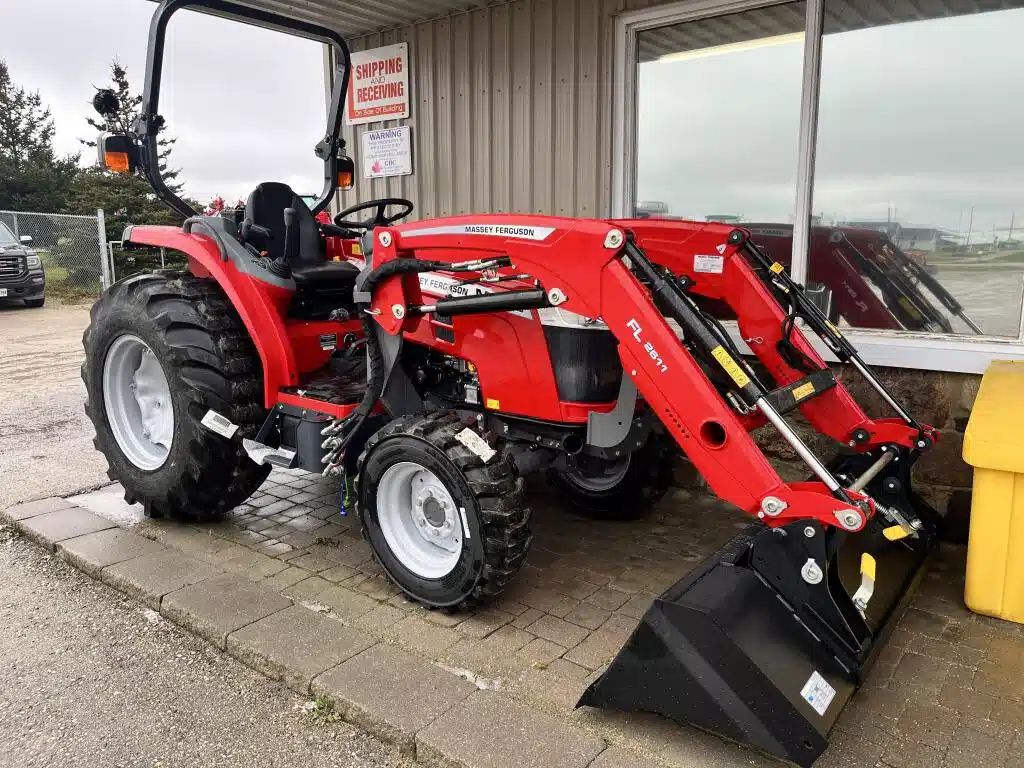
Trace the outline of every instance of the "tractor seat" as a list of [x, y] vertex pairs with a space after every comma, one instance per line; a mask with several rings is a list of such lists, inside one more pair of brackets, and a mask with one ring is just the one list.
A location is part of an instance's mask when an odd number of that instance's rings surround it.
[[[335, 309], [352, 307], [354, 285], [360, 270], [357, 266], [346, 262], [326, 261], [324, 243], [319, 226], [305, 202], [286, 184], [266, 181], [255, 188], [246, 202], [245, 216], [254, 223], [270, 231], [272, 236], [264, 245], [269, 258], [276, 261], [288, 253], [288, 265], [297, 289], [288, 312], [291, 317], [313, 320], [327, 318]], [[295, 209], [295, 218], [286, 244], [284, 210], [288, 208]]]
[[346, 262], [322, 261], [318, 262], [292, 262], [292, 276], [298, 289], [321, 290], [351, 290], [360, 271], [356, 265]]

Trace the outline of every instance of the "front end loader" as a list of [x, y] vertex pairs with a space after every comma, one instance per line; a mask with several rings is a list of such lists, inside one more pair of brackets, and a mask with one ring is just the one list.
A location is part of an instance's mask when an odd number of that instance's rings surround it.
[[[153, 18], [143, 110], [132, 132], [102, 142], [108, 167], [146, 174], [158, 196], [186, 218], [182, 227], [133, 226], [124, 231], [124, 246], [181, 250], [189, 265], [183, 272], [133, 275], [114, 283], [96, 303], [84, 338], [87, 408], [111, 474], [148, 515], [214, 521], [245, 500], [276, 466], [341, 476], [340, 514], [354, 511], [382, 571], [410, 598], [430, 608], [463, 609], [496, 599], [526, 561], [533, 536], [524, 476], [546, 473], [575, 505], [600, 515], [629, 518], [663, 495], [673, 450], [685, 452], [717, 495], [751, 515], [751, 526], [656, 600], [625, 647], [583, 695], [579, 705], [659, 712], [808, 767], [825, 748], [827, 734], [900, 616], [936, 542], [938, 517], [911, 489], [911, 467], [940, 438], [887, 391], [827, 315], [746, 230], [723, 224], [654, 219], [608, 220], [485, 214], [400, 223], [414, 205], [400, 198], [365, 201], [325, 222], [319, 216], [354, 172], [339, 135], [350, 61], [346, 44], [334, 31], [225, 0], [163, 0]], [[162, 182], [157, 153], [161, 60], [169, 17], [187, 6], [308, 36], [333, 45], [336, 70], [325, 136], [313, 151], [325, 162], [325, 188], [311, 208], [285, 184], [258, 184], [242, 209], [202, 217]], [[894, 415], [883, 419], [867, 416], [806, 337], [798, 321], [879, 393]], [[784, 482], [750, 434], [763, 426], [777, 431], [809, 469], [805, 482]], [[793, 411], [843, 448], [830, 462], [816, 455], [789, 421]], [[757, 362], [744, 358], [728, 330], [704, 309], [707, 301], [727, 305]], [[101, 113], [116, 107], [102, 91], [95, 103]]]

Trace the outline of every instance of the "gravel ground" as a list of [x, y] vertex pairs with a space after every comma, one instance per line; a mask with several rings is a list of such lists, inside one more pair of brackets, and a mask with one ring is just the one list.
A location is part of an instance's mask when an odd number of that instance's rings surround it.
[[405, 767], [396, 750], [342, 723], [316, 724], [306, 710], [310, 703], [174, 627], [153, 612], [97, 583], [0, 525], [0, 766], [102, 766], [106, 767], [207, 766], [342, 766], [354, 768]]
[[92, 447], [93, 429], [84, 412], [85, 389], [80, 377], [80, 367], [83, 357], [81, 338], [89, 319], [88, 306], [51, 304], [39, 309], [29, 309], [0, 302], [0, 479], [0, 509], [17, 502], [54, 495], [63, 495], [82, 488], [107, 482], [105, 459]]

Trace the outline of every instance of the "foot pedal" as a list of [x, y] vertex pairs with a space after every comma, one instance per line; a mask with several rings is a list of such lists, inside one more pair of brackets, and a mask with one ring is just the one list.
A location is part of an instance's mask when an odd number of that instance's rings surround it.
[[766, 399], [771, 403], [778, 412], [785, 414], [795, 409], [804, 402], [817, 396], [835, 387], [837, 382], [829, 368], [815, 372], [798, 381], [770, 392], [766, 395]]
[[253, 440], [243, 439], [243, 447], [251, 460], [258, 464], [265, 464], [280, 468], [287, 469], [294, 468], [296, 452], [285, 448], [273, 448]]

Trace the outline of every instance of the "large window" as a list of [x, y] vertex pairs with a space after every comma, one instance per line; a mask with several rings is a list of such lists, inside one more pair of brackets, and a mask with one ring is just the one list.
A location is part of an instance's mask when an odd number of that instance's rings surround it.
[[[896, 0], [884, 4], [842, 0], [766, 4], [757, 0], [690, 0], [627, 14], [619, 20], [622, 55], [626, 56], [625, 118], [636, 115], [619, 148], [636, 161], [619, 177], [620, 201], [614, 213], [734, 221], [746, 227], [813, 292], [835, 321], [855, 333], [860, 346], [878, 350], [874, 363], [980, 371], [989, 358], [1021, 356], [1024, 347], [1024, 109], [1018, 97], [1024, 80], [1024, 0]], [[822, 35], [808, 40], [804, 31], [820, 19]]]
[[[825, 31], [822, 52], [813, 224], [843, 233], [838, 245], [812, 236], [809, 258], [812, 279], [852, 267], [851, 281], [861, 277], [870, 310], [852, 304], [843, 318], [849, 325], [1012, 337], [1019, 336], [1024, 266], [1024, 104], [1018, 96], [1024, 81], [1024, 9], [1019, 8], [927, 19], [909, 3], [851, 17], [845, 0], [825, 0]], [[928, 7], [938, 14], [951, 13], [944, 4]], [[957, 4], [957, 12], [973, 10], [970, 3]]]
[[697, 218], [793, 221], [795, 196], [805, 9], [802, 1], [639, 32], [637, 42], [637, 208], [640, 213]]

